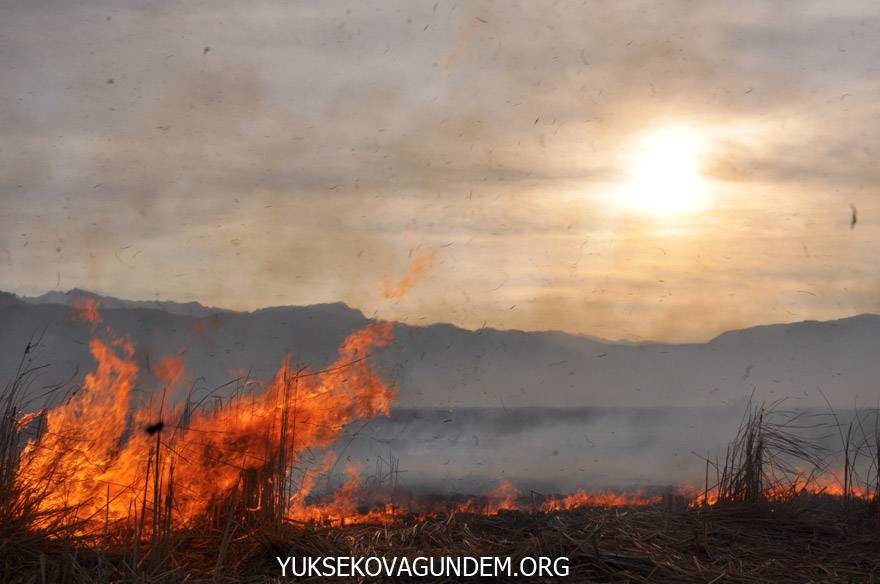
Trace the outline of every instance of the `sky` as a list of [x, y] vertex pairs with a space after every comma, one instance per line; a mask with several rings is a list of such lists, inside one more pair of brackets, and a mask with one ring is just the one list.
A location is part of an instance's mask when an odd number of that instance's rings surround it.
[[421, 324], [447, 322], [470, 328], [554, 329], [612, 339], [700, 342], [732, 328], [880, 312], [880, 186], [880, 4], [874, 1], [471, 2], [92, 1], [0, 1], [0, 289], [26, 295], [77, 287], [132, 299], [167, 299], [247, 310], [267, 306], [342, 301], [373, 316]]

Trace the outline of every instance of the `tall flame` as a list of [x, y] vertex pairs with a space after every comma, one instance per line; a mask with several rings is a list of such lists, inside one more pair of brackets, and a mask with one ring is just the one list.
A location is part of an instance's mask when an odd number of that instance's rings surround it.
[[[367, 360], [370, 349], [390, 343], [393, 325], [381, 321], [351, 335], [340, 347], [338, 361], [323, 371], [311, 372], [295, 368], [288, 356], [271, 383], [260, 394], [240, 396], [210, 410], [188, 401], [174, 405], [168, 404], [164, 390], [147, 399], [136, 399], [133, 393], [139, 372], [130, 341], [92, 339], [90, 349], [98, 367], [86, 376], [82, 388], [65, 403], [45, 413], [45, 431], [23, 451], [20, 480], [26, 483], [52, 485], [39, 505], [46, 509], [75, 509], [77, 519], [92, 528], [118, 522], [128, 523], [139, 515], [177, 524], [189, 522], [205, 515], [209, 508], [239, 489], [249, 510], [257, 509], [271, 501], [283, 512], [293, 489], [284, 486], [302, 453], [331, 445], [342, 432], [345, 425], [357, 419], [389, 414], [390, 405], [396, 398], [395, 391], [385, 384]], [[183, 377], [184, 362], [180, 355], [162, 360], [153, 373], [170, 387]], [[100, 319], [98, 311], [85, 313]]]

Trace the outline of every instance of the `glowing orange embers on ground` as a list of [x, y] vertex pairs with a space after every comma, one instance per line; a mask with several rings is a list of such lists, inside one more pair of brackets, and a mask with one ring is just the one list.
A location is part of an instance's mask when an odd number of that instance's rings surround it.
[[[24, 449], [19, 479], [32, 486], [44, 485], [47, 494], [39, 504], [46, 510], [69, 509], [87, 532], [114, 526], [138, 526], [142, 533], [184, 524], [209, 516], [212, 506], [235, 496], [248, 513], [282, 515], [291, 504], [297, 510], [299, 494], [308, 492], [307, 485], [290, 485], [290, 470], [303, 452], [329, 446], [340, 436], [345, 425], [357, 419], [387, 414], [396, 394], [373, 369], [367, 358], [371, 349], [389, 344], [392, 338], [392, 324], [381, 321], [351, 335], [340, 348], [337, 363], [319, 372], [296, 370], [288, 357], [271, 383], [262, 392], [240, 396], [210, 410], [190, 399], [172, 405], [169, 392], [185, 377], [182, 356], [164, 358], [152, 371], [163, 384], [144, 399], [133, 392], [139, 375], [134, 346], [105, 327], [89, 345], [98, 367], [86, 376], [81, 388], [61, 405], [46, 412], [42, 435]], [[78, 307], [76, 315], [95, 325], [103, 321], [96, 305]]]
[[520, 491], [509, 481], [502, 481], [498, 487], [488, 493], [481, 499], [470, 499], [454, 507], [456, 512], [495, 515], [503, 511], [533, 511], [550, 512], [568, 510], [586, 506], [601, 507], [642, 506], [659, 503], [663, 497], [645, 495], [641, 490], [631, 493], [607, 491], [591, 493], [581, 490], [569, 495], [560, 496], [540, 497], [540, 501], [529, 501], [524, 504]]
[[583, 491], [579, 491], [564, 497], [551, 499], [542, 504], [542, 510], [547, 512], [561, 510], [568, 510], [583, 506], [606, 507], [643, 506], [659, 503], [663, 497], [658, 495], [654, 496], [649, 496], [640, 491], [632, 493], [620, 493], [609, 491], [590, 493]]

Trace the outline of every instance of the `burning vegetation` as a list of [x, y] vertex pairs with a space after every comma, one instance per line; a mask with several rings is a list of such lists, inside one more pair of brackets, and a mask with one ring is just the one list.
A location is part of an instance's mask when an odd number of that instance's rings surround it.
[[[880, 561], [862, 553], [880, 541], [880, 436], [876, 412], [859, 412], [845, 428], [832, 411], [844, 461], [838, 472], [830, 472], [831, 451], [801, 437], [797, 430], [822, 424], [797, 413], [779, 412], [778, 405], [750, 408], [723, 460], [706, 460], [705, 485], [629, 492], [524, 493], [508, 481], [482, 496], [454, 500], [411, 496], [396, 488], [396, 460], [372, 477], [374, 485], [390, 478], [392, 490], [369, 489], [355, 466], [346, 467], [347, 481], [333, 492], [318, 498], [315, 486], [338, 465], [330, 448], [351, 422], [388, 414], [397, 394], [370, 365], [371, 352], [392, 342], [393, 324], [379, 321], [345, 339], [334, 364], [315, 372], [295, 365], [290, 356], [266, 385], [246, 378], [234, 380], [237, 388], [228, 399], [183, 395], [186, 367], [182, 353], [163, 358], [150, 371], [159, 384], [148, 392], [138, 391], [141, 372], [132, 343], [105, 325], [97, 305], [82, 305], [74, 313], [95, 331], [89, 347], [97, 365], [75, 388], [49, 387], [50, 405], [36, 407], [27, 398], [42, 368], [33, 364], [35, 342], [28, 345], [16, 375], [3, 391], [0, 433], [0, 530], [5, 582], [177, 581], [181, 578], [236, 581], [245, 574], [275, 575], [268, 561], [277, 552], [336, 554], [466, 554], [525, 555], [538, 551], [572, 557], [575, 574], [601, 581], [764, 581], [776, 567], [756, 567], [730, 556], [730, 539], [765, 528], [787, 534], [764, 549], [781, 563], [783, 539], [797, 535], [808, 546], [839, 546], [836, 555], [813, 565], [793, 551], [789, 568], [809, 579], [819, 572], [838, 578], [880, 574]], [[761, 545], [744, 542], [752, 555]]]
[[[241, 508], [252, 518], [281, 520], [309, 492], [290, 480], [302, 454], [331, 445], [349, 422], [388, 413], [395, 392], [382, 381], [367, 360], [370, 350], [391, 342], [392, 324], [377, 323], [350, 336], [339, 350], [339, 360], [324, 370], [312, 372], [294, 367], [290, 358], [284, 362], [273, 380], [259, 393], [240, 394], [207, 407], [206, 399], [173, 401], [185, 369], [181, 356], [162, 358], [154, 373], [163, 385], [145, 397], [133, 395], [139, 372], [132, 344], [105, 326], [89, 346], [98, 368], [85, 376], [82, 386], [58, 405], [40, 412], [30, 423], [36, 432], [22, 451], [16, 479], [24, 490], [43, 493], [35, 507], [47, 518], [62, 510], [72, 512], [78, 533], [131, 533], [136, 539], [187, 526], [214, 516], [219, 505], [233, 496], [239, 498]], [[101, 323], [100, 315], [92, 309], [82, 312], [93, 323]]]

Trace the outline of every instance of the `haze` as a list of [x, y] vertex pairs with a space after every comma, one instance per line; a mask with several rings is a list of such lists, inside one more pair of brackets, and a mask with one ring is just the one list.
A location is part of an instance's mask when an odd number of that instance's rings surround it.
[[[421, 324], [444, 321], [471, 328], [556, 329], [614, 339], [705, 340], [724, 330], [766, 323], [830, 319], [879, 310], [878, 201], [880, 6], [875, 2], [562, 2], [146, 2], [29, 2], [0, 1], [0, 289], [26, 295], [79, 287], [127, 298], [189, 300], [237, 309], [341, 301], [376, 316]], [[648, 173], [652, 190], [621, 206], [620, 194], [634, 168], [632, 143], [670, 127], [685, 127], [701, 144], [692, 164], [700, 189], [683, 206], [679, 184]]]

